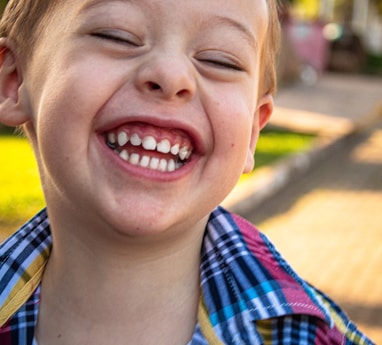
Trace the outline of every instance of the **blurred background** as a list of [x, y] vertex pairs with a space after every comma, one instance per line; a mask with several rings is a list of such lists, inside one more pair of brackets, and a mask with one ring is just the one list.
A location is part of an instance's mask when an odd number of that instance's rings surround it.
[[382, 0], [282, 0], [281, 5], [280, 16], [283, 28], [283, 40], [282, 51], [279, 66], [279, 78], [282, 85], [296, 78], [301, 78], [307, 83], [313, 83], [323, 71], [333, 71], [351, 73], [382, 73]]
[[365, 333], [377, 344], [382, 344], [382, 97], [382, 0], [292, 0], [282, 2], [280, 17], [283, 29], [282, 48], [278, 67], [279, 91], [275, 99], [276, 108], [270, 124], [297, 133], [314, 133], [317, 139], [311, 148], [273, 165], [273, 169], [263, 175], [258, 172], [256, 187], [247, 198], [251, 207], [237, 208], [271, 238], [283, 255], [303, 277], [333, 297]]

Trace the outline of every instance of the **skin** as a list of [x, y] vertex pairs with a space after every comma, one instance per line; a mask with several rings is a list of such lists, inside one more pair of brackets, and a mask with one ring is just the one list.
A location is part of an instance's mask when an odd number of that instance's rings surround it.
[[[165, 0], [113, 1], [70, 0], [60, 4], [37, 43], [33, 54], [27, 63], [17, 56], [11, 41], [2, 41], [0, 120], [9, 125], [24, 125], [34, 148], [39, 167], [52, 228], [54, 248], [45, 272], [42, 285], [42, 296], [37, 333], [39, 344], [123, 343], [150, 344], [186, 344], [194, 332], [199, 294], [199, 252], [208, 215], [231, 191], [243, 171], [248, 173], [253, 167], [253, 154], [260, 129], [265, 125], [273, 109], [273, 101], [271, 95], [258, 95], [259, 58], [267, 27], [266, 5], [264, 0], [210, 1]], [[148, 133], [157, 138], [167, 137], [192, 143], [193, 152], [189, 161], [176, 171], [166, 173], [143, 168], [124, 161], [106, 145], [105, 135], [111, 131], [138, 127], [143, 135]]]

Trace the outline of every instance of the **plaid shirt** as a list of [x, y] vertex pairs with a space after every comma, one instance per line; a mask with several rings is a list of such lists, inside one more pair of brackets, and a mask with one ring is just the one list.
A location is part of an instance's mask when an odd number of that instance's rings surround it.
[[[201, 298], [197, 323], [193, 337], [189, 345], [208, 345], [228, 344], [232, 345], [281, 344], [327, 344], [333, 345], [347, 344], [368, 345], [373, 343], [367, 339], [332, 301], [298, 277], [265, 236], [255, 229], [251, 224], [219, 207], [211, 214], [206, 230], [201, 256]], [[34, 334], [40, 302], [40, 284], [43, 271], [51, 250], [52, 242], [47, 214], [44, 209], [0, 246], [0, 345], [24, 345], [37, 344], [34, 339]]]

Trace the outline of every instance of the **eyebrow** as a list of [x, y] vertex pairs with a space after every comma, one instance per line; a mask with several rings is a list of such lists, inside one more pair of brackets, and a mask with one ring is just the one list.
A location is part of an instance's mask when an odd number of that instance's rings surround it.
[[[79, 13], [81, 13], [87, 10], [89, 10], [100, 5], [100, 4], [105, 3], [105, 0], [93, 0], [88, 2], [81, 7], [80, 8], [78, 12]], [[115, 2], [129, 2], [129, 0], [106, 0], [106, 2], [110, 3]]]
[[249, 44], [253, 49], [257, 50], [258, 47], [258, 43], [256, 39], [249, 29], [245, 26], [239, 22], [235, 20], [228, 17], [220, 16], [216, 16], [212, 21], [212, 23], [217, 22], [214, 24], [218, 25], [222, 24], [227, 25], [232, 28], [240, 32], [241, 35], [246, 39]]

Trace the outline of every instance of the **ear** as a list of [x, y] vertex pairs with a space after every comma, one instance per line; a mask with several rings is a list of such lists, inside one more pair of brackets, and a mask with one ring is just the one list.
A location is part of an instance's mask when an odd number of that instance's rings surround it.
[[250, 143], [247, 154], [247, 159], [242, 173], [248, 173], [252, 171], [255, 165], [254, 154], [260, 131], [265, 127], [273, 111], [274, 106], [274, 102], [273, 98], [271, 94], [266, 94], [259, 99], [256, 111], [254, 115], [254, 121], [252, 127], [251, 138]]
[[24, 107], [22, 94], [23, 92], [21, 71], [15, 52], [14, 46], [7, 38], [2, 38], [0, 41], [0, 123], [9, 126], [19, 126], [29, 120], [29, 114], [26, 107]]

